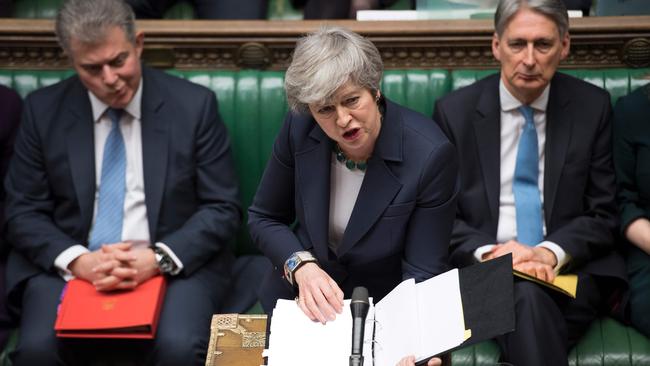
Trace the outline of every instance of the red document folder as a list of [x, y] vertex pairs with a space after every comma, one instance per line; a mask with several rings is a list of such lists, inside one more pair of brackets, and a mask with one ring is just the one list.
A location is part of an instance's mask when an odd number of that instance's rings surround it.
[[91, 283], [78, 279], [74, 279], [68, 282], [62, 301], [59, 307], [55, 330], [58, 337], [85, 338], [142, 338], [149, 339], [154, 338], [163, 301], [166, 287], [165, 277], [157, 276], [152, 278], [130, 291], [98, 292]]

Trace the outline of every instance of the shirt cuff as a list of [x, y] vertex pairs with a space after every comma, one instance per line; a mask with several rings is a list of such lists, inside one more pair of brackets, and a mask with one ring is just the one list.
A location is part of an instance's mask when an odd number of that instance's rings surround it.
[[74, 277], [68, 267], [70, 263], [83, 254], [91, 252], [85, 246], [76, 244], [72, 246], [65, 250], [55, 258], [54, 265], [58, 272], [61, 277], [66, 281], [68, 281]]
[[478, 248], [474, 251], [474, 257], [477, 262], [482, 262], [482, 256], [486, 253], [492, 250], [495, 245], [493, 244], [488, 244], [490, 245], [485, 245]]
[[182, 270], [183, 268], [183, 264], [180, 260], [170, 248], [165, 244], [161, 242], [158, 242], [154, 245], [167, 253], [176, 265], [176, 268], [173, 272], [169, 273], [171, 276], [179, 274]]
[[570, 256], [557, 244], [553, 242], [549, 241], [544, 241], [537, 245], [537, 246], [546, 248], [553, 252], [557, 259], [557, 263], [554, 269], [555, 274], [558, 275], [561, 269], [565, 264], [569, 262]]

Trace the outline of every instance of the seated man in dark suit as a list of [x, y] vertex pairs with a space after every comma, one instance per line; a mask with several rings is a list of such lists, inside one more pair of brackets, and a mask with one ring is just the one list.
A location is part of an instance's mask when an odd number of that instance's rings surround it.
[[568, 352], [609, 299], [608, 288], [612, 283], [625, 287], [625, 271], [622, 259], [613, 252], [616, 223], [615, 184], [611, 151], [610, 97], [607, 92], [592, 85], [556, 71], [559, 62], [568, 56], [570, 43], [566, 8], [561, 0], [501, 0], [495, 16], [495, 32], [492, 43], [493, 54], [501, 62], [501, 72], [452, 93], [437, 102], [434, 117], [457, 148], [460, 156], [461, 191], [451, 245], [451, 261], [459, 266], [512, 253], [514, 268], [543, 280], [552, 281], [558, 273], [577, 273], [578, 279], [577, 298], [572, 299], [529, 281], [515, 281], [516, 330], [497, 339], [504, 359], [517, 366], [566, 365]]
[[[129, 359], [143, 357], [137, 364], [176, 365], [202, 365], [205, 359], [211, 315], [218, 310], [227, 289], [233, 256], [228, 249], [228, 243], [241, 220], [238, 191], [226, 128], [220, 120], [214, 93], [202, 87], [141, 65], [144, 35], [136, 30], [132, 9], [121, 0], [72, 0], [65, 2], [56, 19], [56, 34], [78, 75], [35, 92], [26, 98], [24, 113], [7, 179], [7, 237], [12, 246], [7, 272], [11, 303], [21, 308], [20, 338], [12, 358], [14, 365], [91, 364], [100, 351]], [[158, 274], [168, 276], [167, 288], [156, 336], [153, 341], [70, 341], [57, 339], [53, 330], [59, 298], [67, 279], [74, 277], [91, 282], [98, 291], [136, 290], [139, 284]], [[137, 353], [125, 351], [136, 344], [140, 346]]]
[[0, 127], [0, 349], [4, 348], [8, 339], [13, 323], [11, 318], [8, 313], [6, 305], [5, 284], [6, 253], [7, 247], [3, 236], [5, 196], [4, 187], [1, 183], [6, 175], [8, 164], [13, 151], [14, 138], [19, 124], [22, 107], [22, 101], [19, 95], [13, 90], [0, 85]]

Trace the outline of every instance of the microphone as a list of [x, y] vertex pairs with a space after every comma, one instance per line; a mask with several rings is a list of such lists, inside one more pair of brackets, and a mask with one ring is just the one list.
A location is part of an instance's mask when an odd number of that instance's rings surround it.
[[350, 305], [353, 320], [352, 331], [352, 345], [351, 354], [349, 360], [349, 366], [363, 366], [363, 347], [364, 337], [365, 321], [370, 307], [368, 291], [365, 287], [354, 287]]

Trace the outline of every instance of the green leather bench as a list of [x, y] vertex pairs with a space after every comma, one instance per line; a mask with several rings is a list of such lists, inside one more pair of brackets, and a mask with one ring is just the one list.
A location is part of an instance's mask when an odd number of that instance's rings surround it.
[[[217, 93], [221, 115], [229, 130], [241, 186], [242, 203], [245, 208], [249, 206], [271, 150], [275, 135], [279, 129], [287, 109], [283, 88], [283, 72], [246, 70], [240, 71], [185, 71], [171, 70], [170, 72], [211, 89]], [[609, 318], [605, 317], [595, 322], [588, 332], [570, 354], [570, 366], [633, 366], [650, 365], [650, 341], [635, 330]], [[494, 72], [494, 70], [402, 70], [392, 70], [385, 73], [382, 89], [389, 98], [426, 115], [431, 115], [435, 100], [450, 91], [469, 84], [482, 77]], [[607, 69], [603, 70], [564, 70], [569, 73], [609, 90], [612, 96], [612, 101], [649, 81], [640, 78], [650, 70]], [[34, 90], [54, 83], [72, 74], [70, 71], [46, 71], [0, 70], [0, 83], [12, 87], [23, 96]], [[454, 352], [452, 356], [452, 365], [496, 365], [500, 351], [494, 342], [488, 341]], [[245, 228], [241, 228], [233, 245], [237, 255], [256, 254], [257, 250], [251, 242]]]

